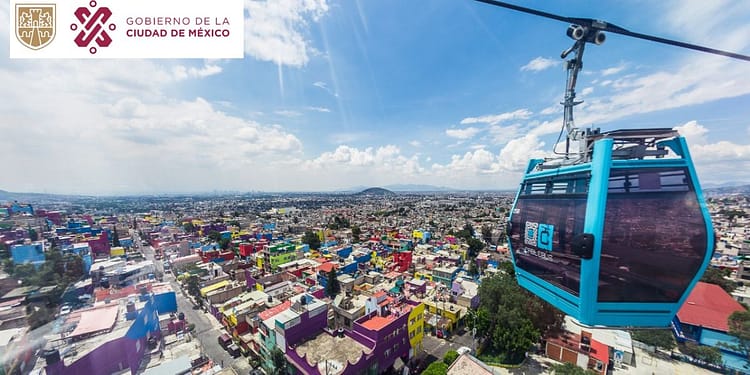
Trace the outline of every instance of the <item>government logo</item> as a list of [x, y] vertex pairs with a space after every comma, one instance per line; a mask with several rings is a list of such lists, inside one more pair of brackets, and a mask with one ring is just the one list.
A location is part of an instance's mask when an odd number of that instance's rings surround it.
[[[79, 47], [89, 47], [89, 52], [94, 55], [97, 51], [97, 47], [107, 47], [112, 43], [112, 39], [107, 31], [115, 31], [116, 25], [108, 22], [112, 14], [108, 7], [97, 7], [97, 2], [93, 0], [89, 2], [90, 9], [86, 7], [80, 7], [75, 10], [74, 14], [78, 23], [71, 23], [71, 30], [78, 32], [74, 40], [75, 44]], [[96, 46], [91, 45], [96, 43]]]
[[55, 20], [55, 4], [16, 4], [16, 10], [15, 31], [17, 39], [25, 46], [33, 50], [37, 50], [43, 48], [51, 43], [54, 38], [56, 33]]

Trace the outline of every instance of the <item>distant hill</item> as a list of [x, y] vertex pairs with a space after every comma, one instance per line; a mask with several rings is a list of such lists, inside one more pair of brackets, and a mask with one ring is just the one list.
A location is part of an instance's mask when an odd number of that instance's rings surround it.
[[38, 193], [16, 192], [9, 192], [4, 190], [0, 190], [0, 201], [5, 201], [10, 202], [17, 201], [26, 203], [31, 202], [43, 202], [52, 201], [50, 202], [62, 201], [74, 198], [89, 198], [88, 196], [78, 195], [64, 195], [58, 194]]
[[388, 190], [400, 192], [441, 192], [456, 191], [458, 190], [449, 187], [439, 186], [420, 184], [395, 184], [384, 186]]
[[372, 187], [355, 194], [355, 195], [366, 196], [388, 196], [397, 195], [394, 192], [383, 188], [377, 187]]
[[726, 186], [705, 188], [703, 189], [706, 195], [715, 195], [738, 194], [750, 194], [750, 185], [742, 185], [740, 186]]

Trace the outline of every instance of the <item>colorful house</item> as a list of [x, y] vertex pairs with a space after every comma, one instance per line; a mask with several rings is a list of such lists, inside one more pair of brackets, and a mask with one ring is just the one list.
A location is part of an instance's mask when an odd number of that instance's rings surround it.
[[37, 267], [42, 265], [45, 261], [44, 242], [34, 242], [34, 243], [19, 245], [13, 245], [10, 247], [12, 260], [17, 264], [32, 263]]
[[715, 347], [721, 350], [724, 366], [741, 373], [747, 371], [748, 362], [745, 355], [731, 348], [739, 343], [737, 339], [729, 334], [728, 318], [734, 311], [742, 311], [746, 309], [718, 285], [702, 282], [698, 282], [678, 312], [672, 323], [673, 332], [679, 342], [689, 341], [701, 345]]

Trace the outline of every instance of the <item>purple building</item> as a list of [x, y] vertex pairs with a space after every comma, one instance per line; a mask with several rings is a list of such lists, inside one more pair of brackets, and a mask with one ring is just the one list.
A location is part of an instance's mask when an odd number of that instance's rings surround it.
[[[136, 374], [144, 357], [156, 349], [149, 344], [160, 342], [161, 335], [158, 313], [152, 296], [149, 296], [144, 306], [138, 311], [133, 320], [125, 320], [120, 317], [127, 312], [118, 304], [110, 304], [73, 312], [68, 320], [77, 325], [67, 338], [78, 347], [93, 349], [69, 355], [65, 346], [42, 351], [46, 364], [45, 370], [48, 375], [107, 374], [129, 370], [132, 375]], [[157, 341], [149, 341], [150, 337]]]
[[290, 365], [300, 373], [308, 375], [344, 375], [366, 373], [382, 373], [393, 367], [400, 367], [397, 363], [399, 359], [402, 364], [408, 362], [410, 351], [410, 344], [408, 332], [408, 320], [412, 308], [420, 303], [409, 301], [399, 302], [390, 297], [383, 302], [380, 310], [373, 311], [355, 321], [351, 331], [340, 330], [335, 332], [323, 331], [313, 337], [308, 334], [309, 340], [296, 342], [287, 341], [286, 357]]

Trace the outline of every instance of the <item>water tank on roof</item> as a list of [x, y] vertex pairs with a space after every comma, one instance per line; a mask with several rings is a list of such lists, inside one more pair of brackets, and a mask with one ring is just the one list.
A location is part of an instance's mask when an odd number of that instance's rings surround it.
[[185, 314], [182, 312], [181, 311], [178, 315], [178, 319], [182, 321], [186, 320], [185, 319]]
[[126, 310], [128, 313], [132, 313], [136, 311], [134, 302], [128, 302], [126, 305]]
[[42, 352], [42, 357], [44, 357], [46, 361], [47, 366], [54, 364], [60, 361], [60, 354], [58, 350], [56, 349], [47, 349]]

